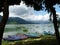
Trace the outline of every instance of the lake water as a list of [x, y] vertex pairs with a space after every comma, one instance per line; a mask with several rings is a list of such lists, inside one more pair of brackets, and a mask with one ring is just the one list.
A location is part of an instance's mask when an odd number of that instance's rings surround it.
[[[13, 35], [17, 33], [36, 33], [43, 34], [44, 31], [48, 31], [46, 32], [50, 31], [54, 33], [54, 29], [53, 24], [7, 24], [5, 28], [9, 30], [5, 30], [3, 37], [7, 36], [8, 35]], [[29, 30], [26, 32], [24, 32], [24, 30]], [[59, 29], [60, 29], [60, 28], [59, 27]]]

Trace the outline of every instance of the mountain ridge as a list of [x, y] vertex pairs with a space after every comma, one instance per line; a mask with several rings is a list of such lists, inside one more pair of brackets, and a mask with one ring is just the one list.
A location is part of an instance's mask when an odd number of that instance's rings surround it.
[[[21, 18], [17, 17], [9, 17], [7, 23], [8, 24], [47, 24], [52, 22], [48, 21], [39, 20], [41, 21], [35, 21], [25, 20]], [[0, 14], [0, 22], [2, 18], [2, 17]]]
[[[9, 17], [7, 23], [8, 24], [34, 24], [31, 22], [29, 22], [21, 18], [17, 17]], [[0, 22], [2, 18], [2, 17], [0, 14]]]

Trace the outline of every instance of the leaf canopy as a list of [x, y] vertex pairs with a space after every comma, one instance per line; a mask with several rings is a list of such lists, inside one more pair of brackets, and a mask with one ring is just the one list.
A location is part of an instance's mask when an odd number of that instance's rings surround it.
[[[51, 9], [54, 5], [59, 4], [60, 4], [60, 0], [8, 0], [8, 4], [9, 6], [12, 5], [19, 5], [21, 2], [22, 1], [28, 6], [35, 8], [33, 9], [38, 11], [44, 9], [48, 11], [49, 12], [51, 12]], [[4, 0], [0, 0], [0, 12], [3, 11], [3, 6]], [[43, 5], [44, 5], [44, 6], [43, 7]]]

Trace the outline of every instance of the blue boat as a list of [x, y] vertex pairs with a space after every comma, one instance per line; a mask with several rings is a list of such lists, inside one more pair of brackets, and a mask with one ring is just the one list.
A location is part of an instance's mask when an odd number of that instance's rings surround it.
[[38, 38], [40, 36], [37, 34], [24, 34], [27, 36], [31, 38]]
[[3, 38], [3, 40], [12, 41], [23, 40], [29, 38], [27, 36], [23, 35], [8, 35], [8, 37]]

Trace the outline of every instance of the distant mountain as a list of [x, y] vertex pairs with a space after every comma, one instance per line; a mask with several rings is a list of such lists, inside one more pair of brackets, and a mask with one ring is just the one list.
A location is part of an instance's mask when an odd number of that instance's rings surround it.
[[28, 19], [28, 22], [32, 22], [36, 24], [45, 24], [52, 23], [52, 22], [48, 20], [42, 21], [44, 20], [36, 21], [29, 21]]
[[[34, 24], [31, 22], [29, 22], [21, 18], [17, 17], [9, 17], [7, 23], [8, 24]], [[2, 18], [2, 17], [1, 15], [0, 18], [0, 22]]]
[[[21, 18], [17, 17], [9, 17], [7, 23], [8, 24], [45, 24], [52, 23], [48, 20], [44, 21], [43, 20], [37, 21], [25, 20]], [[0, 22], [2, 18], [2, 17], [0, 14]]]

